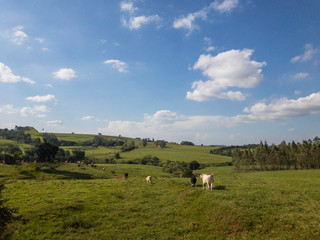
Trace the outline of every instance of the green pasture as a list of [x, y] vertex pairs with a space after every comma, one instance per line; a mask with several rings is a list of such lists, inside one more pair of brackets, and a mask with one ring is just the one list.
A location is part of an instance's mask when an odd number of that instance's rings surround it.
[[[313, 170], [237, 173], [233, 167], [212, 167], [195, 172], [214, 172], [214, 191], [203, 191], [199, 176], [196, 187], [191, 187], [188, 178], [173, 178], [169, 174], [162, 172], [160, 167], [136, 165], [116, 164], [103, 165], [107, 170], [85, 166], [78, 167], [74, 164], [25, 164], [21, 166], [12, 166], [0, 165], [0, 178], [6, 182], [6, 188], [3, 194], [8, 200], [7, 205], [18, 208], [16, 220], [8, 226], [13, 239], [129, 239], [320, 239], [320, 170]], [[153, 182], [150, 186], [144, 179], [148, 175], [153, 175]], [[127, 180], [122, 178], [124, 172], [130, 173]]]
[[154, 143], [148, 143], [147, 147], [139, 147], [139, 148], [129, 152], [120, 153], [121, 159], [118, 160], [132, 160], [138, 158], [142, 158], [147, 155], [156, 156], [162, 161], [170, 160], [173, 161], [187, 162], [196, 161], [203, 164], [217, 163], [226, 162], [231, 162], [231, 157], [222, 156], [208, 153], [213, 147], [203, 146], [192, 146], [172, 144], [167, 144], [165, 148], [159, 148], [154, 145]]

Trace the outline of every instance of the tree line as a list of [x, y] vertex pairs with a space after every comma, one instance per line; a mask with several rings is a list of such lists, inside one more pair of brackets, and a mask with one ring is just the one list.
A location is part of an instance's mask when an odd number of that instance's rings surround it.
[[272, 170], [305, 169], [320, 169], [320, 137], [316, 137], [312, 140], [304, 140], [300, 143], [301, 142], [296, 143], [293, 141], [290, 143], [282, 142], [278, 145], [273, 144], [269, 146], [265, 140], [264, 144], [261, 140], [259, 145], [254, 149], [242, 149], [238, 148], [233, 151], [232, 159], [237, 170], [261, 170], [265, 171]]

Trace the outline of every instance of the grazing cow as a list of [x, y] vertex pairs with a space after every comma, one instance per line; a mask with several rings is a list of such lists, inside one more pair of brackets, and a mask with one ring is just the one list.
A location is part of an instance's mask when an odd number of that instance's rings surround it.
[[213, 177], [212, 175], [201, 173], [200, 176], [201, 180], [202, 178], [203, 184], [203, 190], [204, 188], [205, 183], [206, 185], [206, 190], [210, 189], [208, 188], [210, 187], [212, 191], [213, 181], [214, 183]]
[[124, 173], [124, 178], [127, 179], [128, 177], [128, 173]]
[[194, 187], [197, 181], [196, 177], [193, 175], [192, 175], [190, 179], [190, 181], [192, 185], [192, 187]]
[[148, 176], [147, 175], [146, 180], [148, 184], [152, 184], [152, 176]]

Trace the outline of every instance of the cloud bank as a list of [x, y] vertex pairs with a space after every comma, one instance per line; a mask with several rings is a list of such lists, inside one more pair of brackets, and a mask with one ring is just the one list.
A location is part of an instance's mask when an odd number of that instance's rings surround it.
[[221, 128], [227, 128], [243, 124], [255, 123], [261, 121], [272, 121], [286, 119], [317, 114], [320, 114], [320, 92], [313, 93], [308, 96], [295, 99], [291, 99], [283, 98], [274, 100], [270, 103], [260, 102], [244, 109], [242, 114], [229, 117], [225, 116], [183, 116], [169, 110], [162, 110], [158, 111], [152, 115], [145, 114], [143, 121], [124, 121], [118, 120], [109, 122], [107, 127], [98, 129], [99, 132], [110, 135], [122, 135], [135, 137], [137, 136], [141, 136], [145, 137], [152, 136], [159, 138], [171, 139], [175, 136], [181, 137], [185, 136], [197, 138], [197, 136], [203, 136], [214, 129]]

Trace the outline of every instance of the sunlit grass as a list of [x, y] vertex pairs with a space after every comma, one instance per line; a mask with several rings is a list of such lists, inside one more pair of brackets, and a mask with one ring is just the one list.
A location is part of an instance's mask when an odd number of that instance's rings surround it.
[[[4, 196], [9, 199], [8, 205], [19, 208], [20, 220], [16, 220], [10, 227], [13, 232], [13, 239], [320, 239], [320, 234], [320, 174], [320, 170], [236, 173], [232, 167], [209, 168], [195, 172], [214, 172], [214, 191], [203, 191], [199, 177], [196, 187], [192, 188], [188, 179], [172, 177], [158, 167], [137, 165], [113, 164], [103, 165], [107, 171], [86, 166], [78, 168], [75, 163], [51, 166], [58, 171], [43, 171], [34, 178], [20, 179], [22, 169], [32, 171], [33, 166], [25, 165], [21, 167], [5, 166], [0, 167], [1, 178], [7, 180]], [[153, 175], [153, 184], [148, 185], [145, 180], [146, 175]], [[122, 178], [123, 172], [128, 172], [130, 177], [126, 180]], [[81, 178], [87, 174], [92, 178]]]

